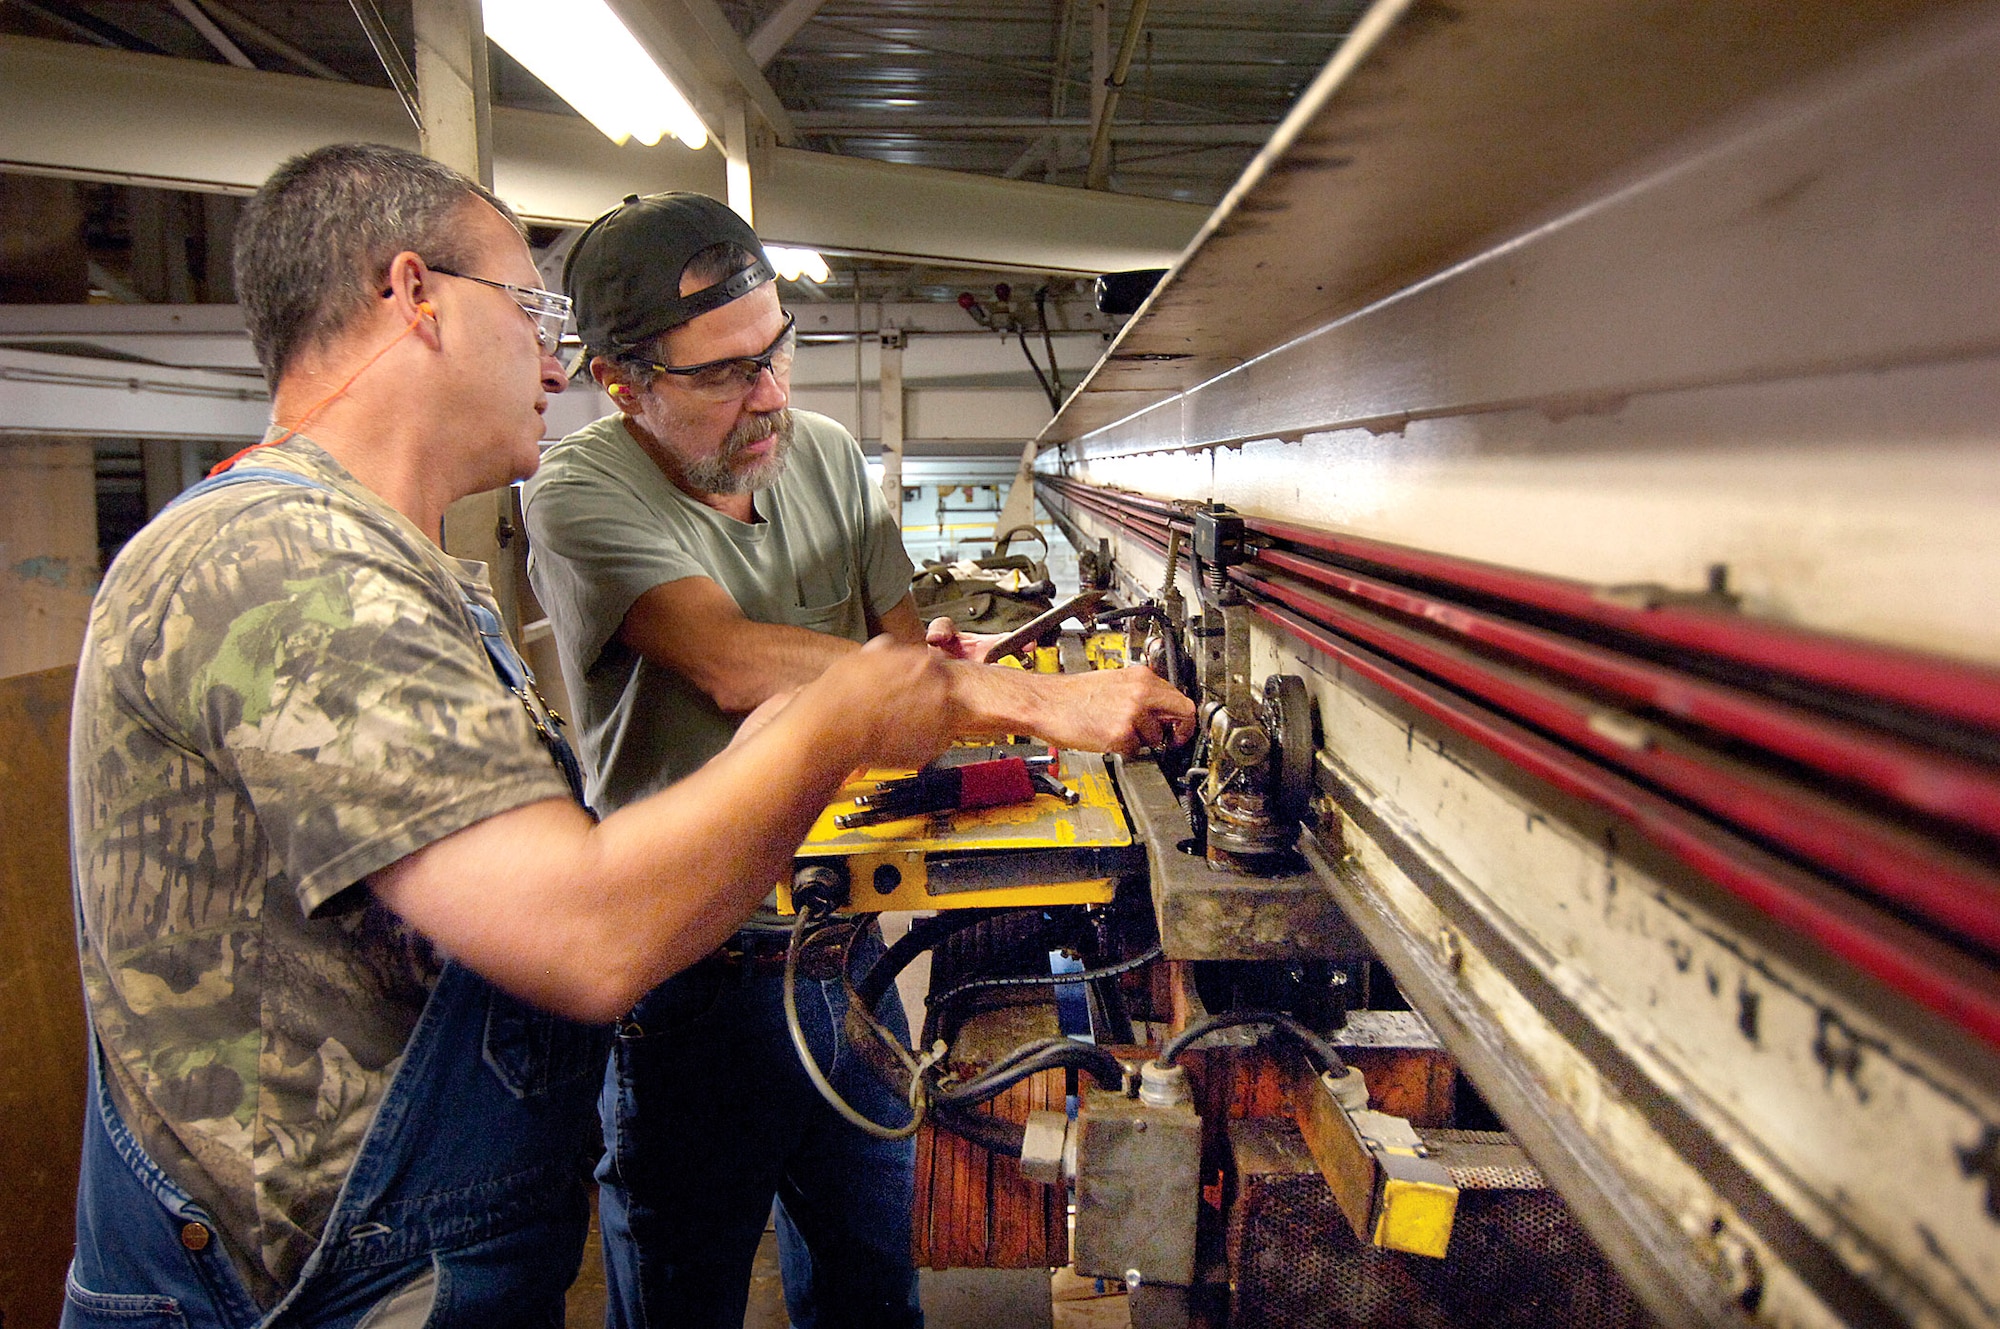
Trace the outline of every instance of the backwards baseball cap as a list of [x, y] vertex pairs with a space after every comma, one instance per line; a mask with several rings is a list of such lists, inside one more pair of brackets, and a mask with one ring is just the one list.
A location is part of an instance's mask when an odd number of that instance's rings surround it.
[[[595, 353], [622, 354], [667, 331], [737, 299], [776, 277], [754, 230], [728, 205], [700, 193], [677, 191], [646, 196], [628, 195], [620, 206], [595, 219], [570, 249], [563, 272], [564, 291], [574, 302], [579, 334], [585, 346]], [[689, 262], [700, 252], [721, 243], [731, 243], [755, 256], [754, 262], [721, 281], [685, 296], [681, 294], [682, 275]]]

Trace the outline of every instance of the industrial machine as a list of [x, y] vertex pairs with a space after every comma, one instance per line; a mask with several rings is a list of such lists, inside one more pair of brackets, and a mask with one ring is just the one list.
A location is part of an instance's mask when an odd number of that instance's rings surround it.
[[932, 1086], [921, 1204], [933, 1263], [1061, 1263], [1137, 1280], [1133, 1321], [1256, 1324], [2000, 1325], [2000, 657], [1994, 371], [2000, 367], [2000, 161], [2000, 13], [1991, 4], [1445, 6], [1377, 3], [1248, 174], [1042, 434], [1032, 483], [1123, 614], [1118, 652], [1178, 681], [1203, 707], [1194, 750], [1107, 768], [1143, 866], [1103, 863], [1110, 898], [1041, 906], [1007, 921], [946, 908], [895, 961], [935, 942], [930, 1028], [899, 1074]]
[[[1456, 1070], [1416, 1014], [1353, 1008], [1345, 990], [1374, 963], [1299, 847], [1318, 831], [1314, 706], [1300, 677], [1274, 674], [1259, 688], [1248, 678], [1248, 603], [1227, 575], [1247, 554], [1241, 516], [1210, 505], [1184, 509], [1192, 597], [1177, 590], [1178, 529], [1161, 592], [1120, 609], [1092, 591], [1024, 629], [999, 647], [1032, 666], [1098, 668], [1145, 660], [1187, 688], [1200, 709], [1196, 738], [1183, 749], [1127, 762], [1015, 743], [959, 748], [921, 773], [865, 772], [827, 809], [801, 849], [780, 901], [797, 919], [789, 966], [887, 910], [935, 911], [863, 973], [842, 962], [850, 988], [850, 1040], [911, 1106], [903, 1121], [869, 1121], [840, 1099], [799, 1041], [805, 1068], [836, 1108], [862, 1129], [891, 1138], [922, 1132], [929, 1168], [918, 1223], [933, 1264], [1068, 1263], [1082, 1275], [1120, 1280], [1138, 1296], [1135, 1322], [1286, 1323], [1313, 1291], [1268, 1274], [1287, 1240], [1360, 1285], [1406, 1277], [1411, 1258], [1451, 1270], [1424, 1299], [1449, 1323], [1555, 1323], [1583, 1285], [1616, 1323], [1643, 1323], [1639, 1308], [1503, 1132], [1456, 1132]], [[1453, 1258], [1459, 1198], [1495, 1169], [1448, 1165], [1454, 1152], [1504, 1156], [1513, 1191], [1542, 1197], [1544, 1213], [1498, 1240], [1486, 1214]], [[935, 951], [925, 1028], [912, 1049], [890, 1034], [871, 1013], [897, 973], [923, 951]], [[1526, 1264], [1558, 1226], [1586, 1258]], [[1274, 1218], [1274, 1195], [1314, 1215], [1303, 1227]], [[995, 1249], [1010, 1212], [1018, 1243]], [[1218, 1035], [1231, 1038], [1227, 1053], [1198, 1050]], [[1063, 991], [1086, 996], [1066, 1013]]]

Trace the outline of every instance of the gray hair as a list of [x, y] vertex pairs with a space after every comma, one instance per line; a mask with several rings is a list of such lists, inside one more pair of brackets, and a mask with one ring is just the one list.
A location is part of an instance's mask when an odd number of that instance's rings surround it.
[[[757, 255], [733, 242], [725, 241], [705, 247], [688, 260], [682, 271], [682, 281], [693, 278], [698, 290], [727, 279], [757, 261]], [[646, 361], [665, 363], [664, 340], [675, 328], [668, 328], [632, 350], [623, 354], [593, 350], [592, 355], [603, 355], [615, 361], [621, 369], [620, 379], [643, 391], [663, 376]]]
[[400, 251], [416, 252], [432, 265], [459, 268], [471, 261], [458, 212], [469, 200], [484, 200], [518, 229], [521, 224], [511, 209], [478, 183], [440, 163], [406, 150], [375, 144], [341, 144], [321, 148], [286, 161], [244, 208], [235, 236], [235, 282], [255, 353], [273, 390], [302, 352], [327, 344], [377, 297], [391, 261]]

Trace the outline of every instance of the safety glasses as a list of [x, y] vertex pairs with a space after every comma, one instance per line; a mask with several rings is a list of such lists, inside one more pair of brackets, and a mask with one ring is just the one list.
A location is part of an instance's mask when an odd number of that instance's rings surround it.
[[539, 348], [544, 355], [555, 355], [564, 327], [572, 312], [572, 301], [566, 296], [538, 288], [530, 288], [474, 276], [431, 264], [426, 264], [431, 272], [481, 284], [504, 292], [517, 304], [533, 323]]
[[624, 357], [630, 362], [679, 379], [681, 387], [699, 397], [716, 403], [738, 400], [752, 390], [762, 372], [769, 370], [775, 379], [788, 378], [795, 357], [796, 343], [795, 316], [787, 312], [782, 330], [772, 343], [756, 355], [725, 358], [690, 366], [672, 366], [636, 357]]

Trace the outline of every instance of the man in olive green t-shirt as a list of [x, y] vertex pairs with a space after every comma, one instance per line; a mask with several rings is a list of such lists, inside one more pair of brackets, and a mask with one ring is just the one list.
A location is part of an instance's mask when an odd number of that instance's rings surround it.
[[[724, 205], [695, 193], [633, 197], [594, 223], [572, 248], [564, 274], [594, 375], [619, 409], [552, 447], [524, 494], [533, 584], [553, 623], [595, 804], [610, 811], [698, 766], [729, 743], [740, 717], [770, 698], [809, 682], [878, 632], [917, 644], [927, 637], [908, 592], [911, 563], [854, 439], [833, 420], [787, 407], [796, 335], [755, 232]], [[775, 1197], [789, 1318], [803, 1329], [921, 1325], [910, 1239], [914, 1147], [870, 1138], [835, 1115], [803, 1077], [783, 1022], [778, 975], [753, 963], [762, 944], [753, 924], [722, 957], [663, 983], [622, 1021], [606, 1093], [600, 1202], [613, 1325], [741, 1326], [752, 1258]], [[1190, 730], [1193, 706], [1144, 669], [1052, 678], [973, 666], [970, 675], [1013, 729], [1072, 746], [1128, 752]], [[907, 1108], [839, 1048], [845, 992], [832, 980], [807, 1007], [809, 1037], [844, 1098], [886, 1125], [907, 1119]], [[901, 1010], [884, 1012], [901, 1033]]]

